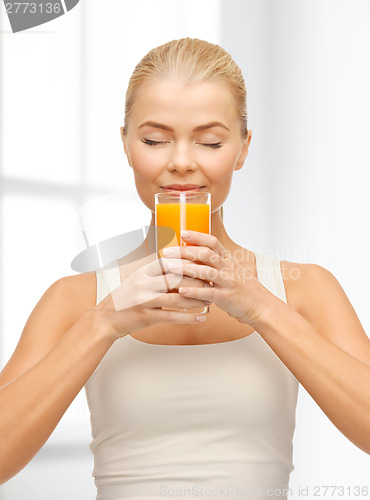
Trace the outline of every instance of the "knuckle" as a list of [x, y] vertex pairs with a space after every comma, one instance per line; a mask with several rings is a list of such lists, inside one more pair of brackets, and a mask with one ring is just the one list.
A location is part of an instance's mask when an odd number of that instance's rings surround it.
[[222, 268], [220, 271], [220, 275], [221, 279], [227, 280], [229, 276], [229, 274], [226, 268]]
[[213, 263], [217, 263], [219, 259], [219, 256], [217, 254], [213, 253], [212, 252], [209, 258], [210, 262]]
[[199, 257], [201, 260], [205, 260], [208, 256], [207, 248], [204, 247], [199, 250]]
[[214, 269], [212, 269], [211, 273], [211, 277], [210, 281], [215, 281], [217, 279], [218, 271]]
[[223, 250], [222, 254], [222, 258], [227, 261], [230, 261], [232, 257], [231, 252], [230, 250], [225, 250], [227, 249]]
[[197, 278], [197, 270], [193, 269], [189, 269], [188, 274], [189, 272], [189, 274], [192, 279]]
[[210, 248], [206, 247], [208, 248], [205, 248], [205, 257], [208, 261], [210, 259], [213, 254], [213, 252]]
[[208, 281], [214, 281], [214, 274], [212, 270], [211, 269], [207, 269], [205, 273], [204, 279]]

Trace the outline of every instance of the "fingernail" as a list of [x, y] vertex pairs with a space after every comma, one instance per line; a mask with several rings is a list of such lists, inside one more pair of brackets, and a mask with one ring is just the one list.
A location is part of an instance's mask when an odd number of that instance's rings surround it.
[[181, 237], [186, 238], [187, 238], [191, 236], [190, 232], [186, 230], [182, 230], [181, 233]]

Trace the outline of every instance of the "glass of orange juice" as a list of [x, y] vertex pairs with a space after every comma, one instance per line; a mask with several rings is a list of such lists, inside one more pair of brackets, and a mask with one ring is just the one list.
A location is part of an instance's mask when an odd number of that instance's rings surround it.
[[[181, 231], [187, 229], [210, 234], [211, 228], [211, 194], [206, 192], [176, 191], [176, 192], [155, 193], [155, 215], [156, 237], [156, 254], [158, 259], [164, 257], [163, 249], [170, 246], [195, 246], [185, 241], [181, 237]], [[202, 311], [201, 308], [191, 308], [191, 311], [196, 313], [205, 314], [209, 312], [209, 306], [206, 306]], [[184, 309], [166, 307], [161, 309], [169, 310], [188, 311]], [[169, 290], [169, 293], [177, 293], [177, 289]], [[172, 231], [164, 231], [169, 227]], [[169, 242], [168, 234], [172, 236]]]

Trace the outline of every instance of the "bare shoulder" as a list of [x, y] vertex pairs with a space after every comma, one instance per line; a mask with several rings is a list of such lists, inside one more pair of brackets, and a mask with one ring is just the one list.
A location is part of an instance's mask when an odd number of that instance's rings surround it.
[[96, 276], [95, 272], [66, 276], [54, 282], [45, 292], [35, 307], [29, 319], [30, 319], [35, 312], [39, 315], [53, 315], [54, 319], [59, 320], [59, 324], [63, 325], [63, 328], [72, 326], [85, 312], [93, 308], [96, 303]]
[[88, 310], [95, 306], [96, 298], [96, 277], [95, 272], [68, 276], [63, 277], [54, 282], [43, 294], [31, 313], [26, 323], [23, 334], [27, 334], [31, 326], [43, 324], [48, 324], [50, 330], [56, 337], [70, 327]]
[[303, 313], [306, 308], [308, 295], [315, 285], [314, 281], [319, 275], [321, 270], [326, 271], [324, 268], [315, 264], [311, 264], [292, 262], [284, 260], [280, 260], [280, 266], [281, 270], [288, 304], [292, 305], [298, 312]]
[[292, 306], [314, 326], [321, 334], [341, 348], [367, 364], [370, 364], [370, 339], [364, 330], [355, 310], [339, 281], [331, 271], [317, 264], [309, 263], [300, 263], [281, 261], [280, 264], [288, 303]]
[[12, 356], [0, 374], [0, 386], [14, 379], [36, 363], [49, 352], [65, 333], [89, 310], [95, 307], [96, 299], [96, 277], [95, 272], [63, 277], [57, 280], [46, 290], [37, 303], [28, 318]]
[[300, 263], [281, 260], [280, 264], [288, 303], [294, 307], [302, 314], [306, 317], [312, 312], [312, 305], [323, 302], [329, 298], [328, 293], [341, 290], [344, 292], [338, 281], [332, 273], [327, 269], [317, 264], [311, 263]]
[[59, 281], [59, 293], [63, 301], [66, 301], [70, 315], [70, 320], [73, 322], [78, 319], [85, 312], [95, 307], [96, 303], [96, 291], [97, 289], [96, 272], [88, 272], [90, 273], [85, 273], [63, 277]]

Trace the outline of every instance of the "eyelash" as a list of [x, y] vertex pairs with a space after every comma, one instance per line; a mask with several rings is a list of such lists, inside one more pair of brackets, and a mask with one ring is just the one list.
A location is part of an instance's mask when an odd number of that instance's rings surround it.
[[[142, 140], [143, 143], [152, 146], [154, 146], [158, 144], [165, 143], [161, 141], [154, 141], [147, 139], [144, 140]], [[221, 143], [205, 144], [204, 142], [203, 146], [208, 147], [213, 149], [217, 149], [221, 147], [222, 147], [222, 145]]]

